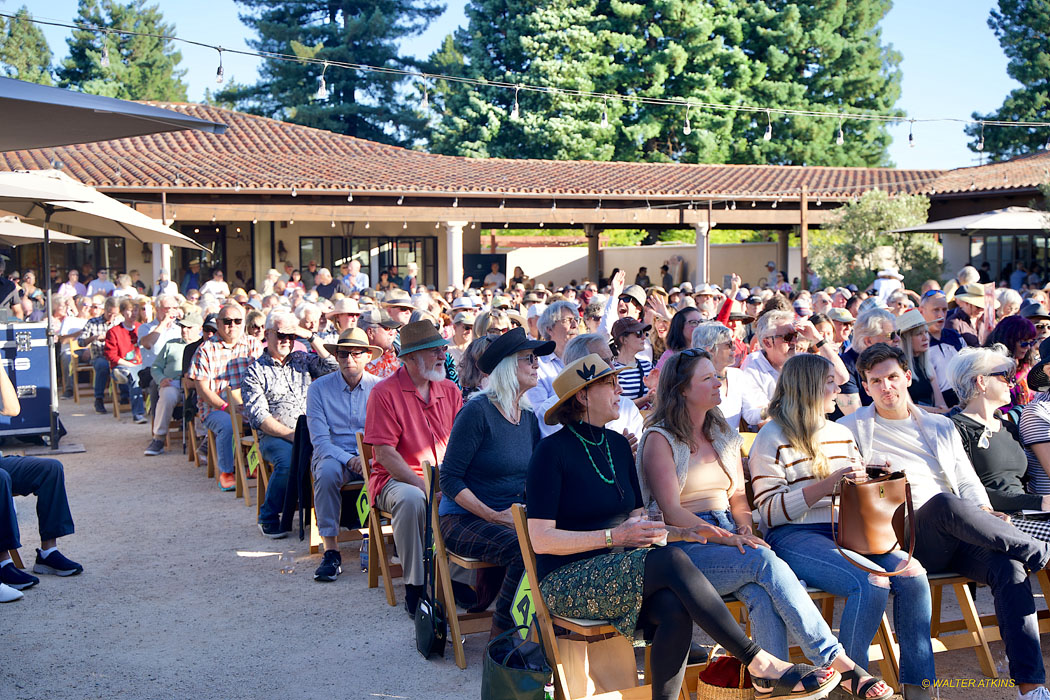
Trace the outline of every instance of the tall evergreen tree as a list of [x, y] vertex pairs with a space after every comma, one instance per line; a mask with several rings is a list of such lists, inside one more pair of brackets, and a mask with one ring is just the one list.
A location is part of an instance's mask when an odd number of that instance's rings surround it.
[[32, 17], [25, 6], [16, 11], [16, 17], [5, 21], [0, 17], [0, 68], [5, 76], [25, 81], [47, 85], [52, 85], [52, 54], [45, 36], [38, 26], [30, 21]]
[[[1050, 11], [1050, 3], [1045, 0], [999, 0], [999, 10], [992, 10], [988, 23], [998, 39], [1008, 59], [1007, 74], [1022, 84], [1011, 92], [997, 111], [983, 115], [975, 112], [972, 116], [976, 120], [1050, 121]], [[993, 161], [1002, 160], [1042, 149], [1050, 139], [1050, 128], [988, 128], [983, 130], [977, 125], [967, 127], [966, 132], [973, 138], [968, 147], [977, 153], [983, 140], [983, 150]]]
[[[323, 64], [264, 60], [258, 83], [224, 91], [215, 98], [233, 101], [246, 111], [381, 142], [410, 146], [413, 134], [421, 132], [424, 121], [402, 75], [361, 71], [335, 67], [325, 70]], [[428, 0], [236, 0], [248, 10], [240, 17], [259, 37], [248, 43], [256, 50], [295, 55], [304, 58], [398, 69], [417, 68], [417, 62], [398, 53], [401, 40], [418, 35], [445, 10], [444, 5]], [[329, 98], [317, 99], [322, 72]]]
[[[187, 87], [183, 80], [186, 70], [177, 68], [182, 58], [170, 40], [78, 29], [74, 29], [68, 41], [69, 55], [58, 70], [59, 83], [65, 87], [73, 87], [89, 93], [134, 100], [183, 101], [187, 100]], [[157, 35], [174, 35], [175, 26], [164, 22], [163, 15], [157, 5], [146, 6], [146, 0], [131, 0], [125, 4], [112, 0], [79, 0], [77, 23]], [[108, 68], [102, 58], [108, 54]]]
[[[783, 0], [714, 0], [702, 3], [685, 0], [560, 0], [539, 8], [519, 0], [473, 0], [467, 7], [468, 27], [456, 34], [456, 48], [464, 54], [463, 75], [475, 78], [677, 101], [682, 105], [653, 105], [618, 99], [559, 98], [548, 93], [519, 93], [520, 120], [509, 120], [514, 92], [495, 88], [469, 88], [453, 83], [435, 104], [439, 114], [432, 128], [431, 147], [441, 152], [483, 156], [577, 158], [831, 165], [885, 165], [889, 140], [884, 123], [844, 121], [842, 146], [836, 143], [840, 125], [835, 119], [807, 118], [774, 119], [774, 139], [765, 140], [766, 112], [690, 109], [687, 134], [685, 102], [890, 114], [899, 95], [899, 56], [882, 44], [878, 24], [889, 8], [889, 0], [816, 0], [805, 4]], [[608, 112], [611, 129], [595, 131], [602, 111]], [[431, 56], [435, 71], [441, 67], [440, 55]]]

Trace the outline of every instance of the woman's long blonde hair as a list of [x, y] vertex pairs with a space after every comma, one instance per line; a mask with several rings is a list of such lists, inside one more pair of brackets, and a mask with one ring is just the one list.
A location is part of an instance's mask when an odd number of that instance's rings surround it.
[[790, 446], [812, 460], [814, 473], [819, 479], [830, 475], [830, 465], [816, 438], [817, 433], [827, 420], [824, 411], [825, 384], [832, 366], [830, 361], [821, 356], [807, 353], [793, 356], [782, 367], [771, 402], [768, 407], [768, 415], [782, 430]]
[[[706, 350], [692, 349], [684, 352], [675, 353], [665, 363], [660, 374], [655, 404], [652, 412], [645, 421], [644, 427], [662, 426], [677, 440], [688, 444], [693, 452], [699, 448], [693, 430], [694, 426], [684, 394], [686, 387], [692, 379], [697, 364], [702, 360], [711, 361], [711, 356]], [[707, 411], [701, 428], [705, 439], [714, 444], [718, 436], [730, 432], [731, 428], [718, 407], [714, 407]]]

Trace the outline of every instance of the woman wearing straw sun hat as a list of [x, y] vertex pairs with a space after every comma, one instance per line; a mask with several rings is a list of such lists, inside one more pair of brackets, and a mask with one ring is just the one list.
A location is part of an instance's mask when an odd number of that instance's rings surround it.
[[895, 330], [900, 338], [902, 349], [907, 359], [912, 376], [908, 391], [913, 402], [927, 411], [935, 413], [947, 413], [948, 407], [940, 389], [940, 385], [929, 356], [930, 339], [928, 325], [924, 317], [918, 309], [910, 309], [903, 314], [895, 318]]
[[510, 510], [512, 504], [522, 502], [529, 459], [541, 437], [536, 416], [523, 398], [526, 391], [537, 384], [538, 357], [554, 352], [554, 343], [529, 339], [523, 329], [513, 329], [492, 342], [480, 357], [479, 368], [489, 376], [489, 386], [467, 402], [455, 419], [440, 474], [442, 498], [439, 508], [440, 527], [448, 548], [454, 553], [496, 564], [504, 569], [492, 625], [493, 637], [515, 625], [509, 612], [523, 572], [523, 565]]
[[[653, 643], [651, 674], [654, 700], [679, 697], [695, 622], [750, 670], [758, 698], [770, 695], [775, 686], [779, 697], [817, 698], [826, 696], [841, 678], [837, 671], [781, 661], [761, 649], [745, 635], [709, 582], [679, 548], [651, 547], [669, 536], [704, 542], [694, 529], [671, 527], [641, 517], [643, 506], [631, 448], [625, 437], [602, 427], [619, 415], [619, 388], [615, 371], [596, 354], [590, 354], [565, 367], [552, 383], [558, 399], [543, 416], [547, 424], [561, 423], [566, 427], [542, 440], [532, 454], [526, 485], [528, 527], [537, 556], [540, 589], [553, 613], [571, 617], [607, 620], [632, 641], [639, 626]], [[626, 551], [609, 551], [615, 547], [627, 547]]]

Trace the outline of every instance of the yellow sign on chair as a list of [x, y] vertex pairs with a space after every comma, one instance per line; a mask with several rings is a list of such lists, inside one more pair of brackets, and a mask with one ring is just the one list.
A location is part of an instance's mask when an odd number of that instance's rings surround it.
[[361, 488], [358, 496], [356, 500], [356, 508], [360, 523], [362, 527], [367, 527], [368, 523], [368, 517], [370, 509], [367, 491], [367, 486]]
[[247, 454], [247, 468], [249, 477], [254, 478], [261, 461], [258, 447], [258, 443], [252, 445]]
[[[534, 609], [529, 582], [527, 574], [523, 574], [517, 590], [513, 599], [511, 609], [511, 615], [516, 625], [519, 625], [527, 627], [531, 626], [534, 615]], [[529, 629], [523, 629], [518, 632], [523, 639], [528, 637]]]

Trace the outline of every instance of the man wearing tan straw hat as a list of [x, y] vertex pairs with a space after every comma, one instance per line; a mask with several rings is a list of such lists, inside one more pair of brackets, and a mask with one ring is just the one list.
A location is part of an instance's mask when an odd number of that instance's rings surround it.
[[405, 607], [410, 616], [414, 616], [423, 588], [422, 540], [426, 510], [422, 463], [439, 464], [442, 460], [455, 417], [462, 405], [461, 392], [455, 384], [445, 378], [445, 349], [448, 344], [431, 322], [423, 320], [408, 324], [402, 330], [401, 368], [374, 387], [367, 408], [364, 440], [374, 446], [374, 464], [371, 470], [368, 491], [374, 505], [391, 514], [394, 539], [402, 563], [406, 594]]
[[[982, 319], [987, 304], [987, 300], [984, 286], [975, 283], [963, 285], [956, 291], [953, 298], [957, 306], [948, 314], [946, 326], [957, 332], [968, 346], [980, 346], [986, 337], [988, 330]], [[998, 302], [994, 302], [997, 308]]]
[[358, 327], [365, 331], [370, 344], [379, 347], [382, 351], [381, 356], [370, 362], [365, 370], [381, 378], [386, 378], [394, 373], [400, 365], [397, 351], [394, 344], [399, 330], [403, 324], [391, 318], [384, 309], [373, 309], [362, 313], [358, 321]]
[[364, 431], [368, 398], [380, 379], [365, 370], [367, 363], [381, 355], [382, 349], [370, 343], [364, 331], [358, 328], [342, 331], [336, 343], [325, 344], [325, 349], [335, 357], [340, 371], [318, 378], [309, 386], [306, 399], [306, 412], [313, 452], [311, 463], [314, 485], [314, 510], [319, 533], [324, 545], [322, 562], [313, 576], [319, 582], [334, 581], [341, 571], [341, 558], [337, 542], [340, 527], [341, 489], [348, 482], [360, 479], [361, 465], [357, 447], [356, 434]]
[[[292, 455], [292, 449], [297, 421], [306, 411], [306, 393], [312, 381], [337, 369], [336, 363], [318, 337], [300, 326], [294, 315], [288, 312], [272, 312], [265, 321], [265, 351], [247, 370], [241, 382], [244, 418], [259, 432], [260, 455], [275, 467], [267, 485], [265, 502], [259, 508], [258, 525], [264, 535], [271, 538], [280, 538], [287, 535], [280, 525]], [[314, 352], [295, 351], [296, 341], [311, 342]]]

